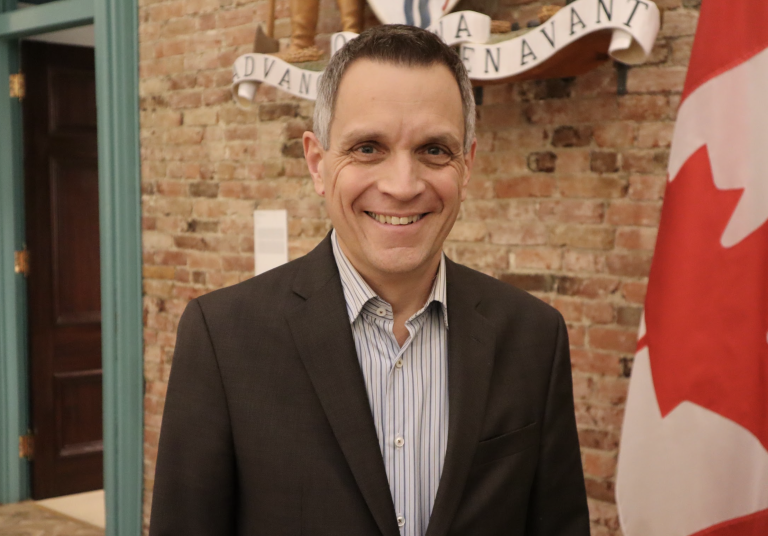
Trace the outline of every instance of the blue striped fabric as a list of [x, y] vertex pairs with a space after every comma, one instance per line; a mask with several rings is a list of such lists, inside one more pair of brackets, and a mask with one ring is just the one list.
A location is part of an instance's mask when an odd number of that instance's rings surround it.
[[443, 254], [432, 290], [423, 308], [406, 322], [409, 337], [400, 348], [393, 333], [393, 315], [391, 305], [379, 298], [352, 265], [341, 250], [334, 230], [332, 234], [333, 251], [340, 275], [358, 357], [362, 371], [402, 536], [423, 536], [426, 532], [443, 467], [447, 443], [448, 421], [447, 338], [448, 323], [445, 269], [445, 259]]

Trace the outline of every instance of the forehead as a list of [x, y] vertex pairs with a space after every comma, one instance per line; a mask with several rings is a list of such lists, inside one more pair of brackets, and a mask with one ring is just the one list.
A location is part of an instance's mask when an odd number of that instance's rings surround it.
[[411, 66], [361, 59], [351, 64], [347, 69], [339, 85], [331, 128], [331, 139], [352, 129], [373, 128], [388, 130], [392, 134], [404, 135], [437, 130], [450, 131], [454, 136], [463, 137], [464, 121], [461, 94], [453, 73], [443, 64], [437, 63], [426, 66]]

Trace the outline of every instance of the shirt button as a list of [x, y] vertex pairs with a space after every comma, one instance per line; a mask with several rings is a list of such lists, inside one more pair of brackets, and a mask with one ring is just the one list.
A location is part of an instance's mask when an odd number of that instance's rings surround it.
[[376, 313], [380, 316], [385, 316], [386, 312], [387, 311], [383, 308], [378, 308], [376, 311]]
[[397, 516], [397, 522], [399, 527], [403, 527], [405, 524], [405, 519], [402, 515], [398, 515], [400, 516]]
[[403, 363], [402, 359], [398, 359], [395, 364], [395, 365], [397, 368], [401, 368], [403, 367]]
[[396, 447], [399, 448], [403, 447], [404, 443], [404, 438], [400, 436], [398, 436], [397, 438], [396, 436], [395, 443], [394, 441]]

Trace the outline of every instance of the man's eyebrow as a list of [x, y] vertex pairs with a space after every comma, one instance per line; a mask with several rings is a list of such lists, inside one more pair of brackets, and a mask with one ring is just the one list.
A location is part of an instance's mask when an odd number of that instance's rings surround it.
[[438, 134], [427, 136], [422, 143], [423, 145], [432, 144], [440, 144], [448, 146], [461, 145], [462, 141], [455, 136], [449, 133], [444, 133]]
[[[386, 139], [386, 134], [382, 131], [372, 128], [361, 128], [352, 130], [342, 135], [341, 140], [341, 145], [347, 145], [351, 143], [357, 143], [361, 141], [380, 141]], [[455, 135], [449, 132], [441, 132], [443, 133], [428, 134], [419, 141], [419, 145], [440, 144], [450, 147], [461, 146], [463, 142]]]
[[343, 145], [352, 142], [356, 142], [366, 140], [379, 140], [385, 137], [384, 133], [378, 130], [372, 129], [356, 129], [344, 134], [341, 139]]

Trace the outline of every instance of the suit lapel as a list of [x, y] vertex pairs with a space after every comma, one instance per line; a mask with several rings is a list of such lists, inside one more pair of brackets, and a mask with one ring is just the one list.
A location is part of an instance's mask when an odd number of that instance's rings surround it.
[[306, 300], [286, 316], [301, 358], [348, 464], [382, 534], [386, 536], [399, 536], [399, 530], [396, 521], [396, 515], [361, 370], [359, 365], [340, 280], [331, 247], [330, 238], [326, 237], [322, 243], [306, 257], [298, 271], [293, 291]]
[[479, 437], [484, 414], [494, 357], [494, 333], [492, 327], [476, 308], [480, 299], [473, 295], [456, 264], [446, 260], [449, 320], [448, 341], [449, 430], [445, 461], [426, 536], [442, 536], [447, 533], [461, 498]]

